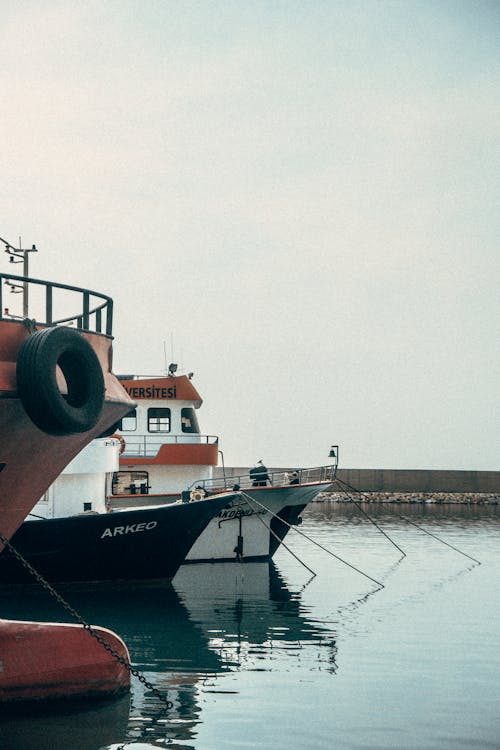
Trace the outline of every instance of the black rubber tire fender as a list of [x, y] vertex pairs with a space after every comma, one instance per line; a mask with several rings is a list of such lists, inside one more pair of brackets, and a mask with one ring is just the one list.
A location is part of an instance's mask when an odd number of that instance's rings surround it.
[[[93, 428], [100, 418], [104, 401], [104, 380], [101, 365], [95, 352], [90, 344], [81, 333], [66, 327], [51, 327], [40, 330], [29, 336], [23, 343], [18, 354], [16, 370], [18, 395], [29, 417], [45, 433], [55, 435], [64, 435], [85, 432]], [[56, 370], [57, 366], [63, 372], [67, 387], [67, 394], [62, 394], [57, 383]]]

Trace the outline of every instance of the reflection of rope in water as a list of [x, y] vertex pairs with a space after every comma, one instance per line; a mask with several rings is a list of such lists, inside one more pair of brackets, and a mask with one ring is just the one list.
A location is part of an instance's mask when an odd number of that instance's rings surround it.
[[[400, 519], [422, 531], [438, 541], [471, 560], [478, 565], [481, 565], [481, 562], [454, 546], [439, 537], [421, 526], [402, 515], [397, 514]], [[341, 480], [337, 479], [335, 481], [340, 485], [347, 487], [352, 491], [362, 495], [366, 494]], [[385, 532], [380, 529], [386, 536]]]
[[315, 574], [309, 579], [307, 580], [299, 590], [297, 593], [297, 595], [301, 596], [300, 595], [309, 585], [316, 576], [316, 574]]
[[383, 584], [328, 549], [315, 540], [310, 537], [296, 527], [289, 523], [277, 514], [274, 513], [259, 501], [242, 491], [241, 494], [246, 500], [249, 505], [253, 502], [268, 512], [271, 516], [275, 518], [305, 538], [313, 544], [317, 546], [328, 554], [375, 583], [379, 588], [378, 590], [385, 587]]
[[[481, 565], [481, 562], [464, 552], [450, 544], [436, 535], [428, 531], [420, 525], [397, 513], [395, 515], [400, 519], [416, 527], [416, 528], [434, 538], [455, 551], [473, 561], [474, 564], [467, 567], [439, 581], [434, 582], [431, 587], [432, 590], [439, 590], [457, 580], [462, 576], [474, 569], [477, 565]], [[414, 592], [409, 594], [394, 605], [396, 607], [414, 601], [418, 601], [425, 592]], [[363, 597], [352, 604], [338, 609], [338, 613], [347, 610], [357, 609], [359, 605], [365, 602], [368, 597]], [[401, 558], [391, 567], [384, 576], [384, 580], [396, 570], [401, 563], [403, 558]], [[340, 480], [335, 480], [339, 483], [345, 484], [352, 491], [366, 497], [365, 493]], [[356, 505], [355, 501], [351, 501]]]
[[[379, 591], [378, 589], [367, 593], [361, 597], [346, 605], [337, 608], [337, 613], [341, 614], [345, 612], [353, 612], [357, 610], [360, 606], [365, 604], [371, 596]], [[404, 558], [401, 557], [391, 565], [383, 577], [385, 581], [389, 576], [393, 574], [396, 569], [400, 566]]]

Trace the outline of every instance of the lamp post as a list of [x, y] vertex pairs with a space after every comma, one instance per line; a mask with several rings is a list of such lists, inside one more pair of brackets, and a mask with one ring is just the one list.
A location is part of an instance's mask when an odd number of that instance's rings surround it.
[[[9, 242], [0, 237], [0, 241], [4, 243], [5, 247], [5, 252], [10, 256], [9, 259], [10, 263], [23, 263], [23, 276], [28, 279], [29, 275], [29, 253], [38, 251], [34, 243], [31, 248], [22, 248], [21, 243], [21, 238], [19, 238], [19, 248], [17, 249], [12, 246]], [[29, 302], [29, 286], [27, 281], [24, 281], [22, 286], [23, 296], [23, 317], [28, 318]], [[16, 286], [11, 285], [13, 292]]]
[[219, 449], [218, 452], [220, 454], [222, 462], [223, 476], [224, 484], [224, 488], [227, 489], [227, 486], [225, 468], [224, 455], [222, 450]]

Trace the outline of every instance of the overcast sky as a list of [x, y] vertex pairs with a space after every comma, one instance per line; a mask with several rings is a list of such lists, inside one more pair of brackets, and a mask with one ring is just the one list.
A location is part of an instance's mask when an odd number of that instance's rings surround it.
[[[164, 351], [194, 377], [204, 402], [199, 414], [202, 431], [220, 435], [227, 465], [248, 465], [261, 457], [269, 465], [313, 465], [326, 463], [330, 443], [339, 443], [343, 467], [500, 469], [500, 303], [499, 192], [500, 156], [500, 3], [484, 1], [357, 2], [106, 0], [78, 2], [0, 0], [1, 182], [0, 237], [40, 248], [30, 259], [31, 276], [87, 286], [115, 298], [115, 372], [152, 374], [165, 369]], [[7, 271], [7, 256], [0, 254], [0, 270]]]

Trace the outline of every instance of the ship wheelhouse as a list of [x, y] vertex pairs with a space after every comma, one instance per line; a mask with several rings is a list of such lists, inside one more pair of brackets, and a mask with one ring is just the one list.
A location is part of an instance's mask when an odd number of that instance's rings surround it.
[[202, 405], [202, 400], [188, 375], [147, 378], [138, 376], [121, 376], [119, 380], [129, 395], [133, 393], [137, 406], [121, 420], [116, 431], [122, 442], [119, 471], [114, 474], [111, 489], [111, 496], [158, 494], [178, 494], [193, 482], [212, 478], [212, 468], [218, 464], [218, 436], [201, 434], [196, 411]]

